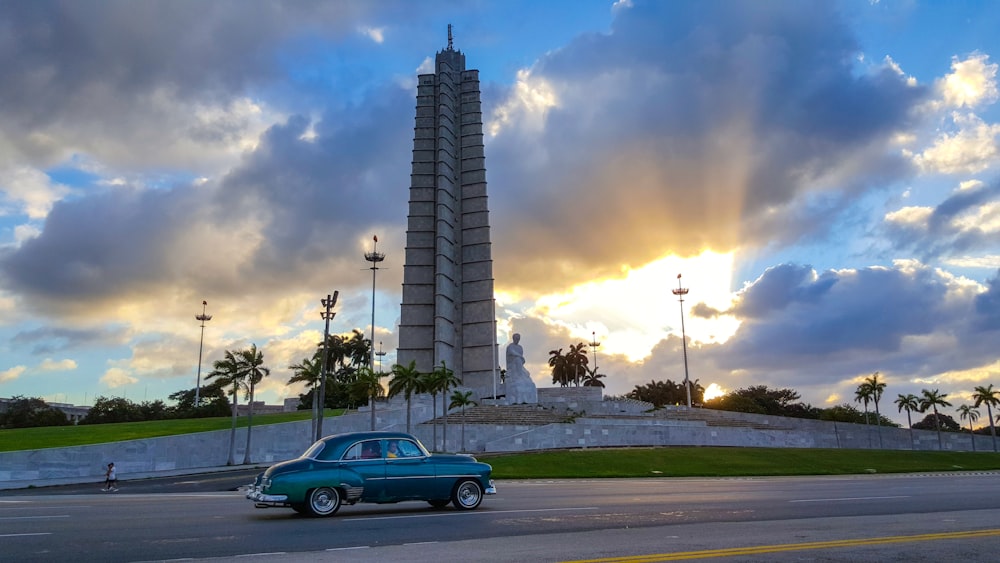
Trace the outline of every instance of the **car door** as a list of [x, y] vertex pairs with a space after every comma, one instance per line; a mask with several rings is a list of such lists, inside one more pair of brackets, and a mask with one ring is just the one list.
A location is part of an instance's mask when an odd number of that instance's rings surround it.
[[395, 443], [398, 449], [395, 457], [387, 457], [385, 467], [385, 488], [387, 496], [399, 500], [416, 500], [437, 498], [434, 488], [435, 476], [434, 469], [421, 449], [412, 441], [405, 439], [391, 439], [385, 441], [385, 451], [389, 453], [391, 443]]
[[380, 440], [362, 440], [349, 447], [342, 458], [342, 467], [345, 472], [355, 478], [364, 489], [361, 498], [362, 502], [379, 502], [385, 500], [385, 471], [386, 461], [382, 454], [382, 445]]

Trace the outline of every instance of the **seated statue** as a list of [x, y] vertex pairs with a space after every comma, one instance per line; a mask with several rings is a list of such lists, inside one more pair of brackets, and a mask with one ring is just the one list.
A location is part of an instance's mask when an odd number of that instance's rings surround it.
[[506, 398], [508, 404], [517, 404], [526, 403], [533, 404], [537, 403], [537, 388], [525, 367], [525, 361], [523, 349], [519, 343], [521, 334], [514, 333], [513, 342], [506, 347], [506, 373], [505, 380]]

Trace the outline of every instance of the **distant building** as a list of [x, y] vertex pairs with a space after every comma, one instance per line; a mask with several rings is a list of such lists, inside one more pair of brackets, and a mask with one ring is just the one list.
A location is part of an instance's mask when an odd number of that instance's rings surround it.
[[[284, 403], [280, 405], [268, 405], [261, 401], [253, 401], [253, 410], [254, 414], [268, 414], [286, 412], [286, 406]], [[249, 405], [244, 403], [237, 405], [237, 416], [245, 416], [249, 414]]]
[[418, 371], [429, 372], [444, 362], [462, 382], [480, 397], [492, 394], [497, 365], [494, 287], [479, 78], [478, 70], [466, 70], [465, 55], [453, 48], [450, 24], [447, 48], [435, 54], [435, 74], [419, 75], [418, 82], [414, 137], [397, 360], [403, 366], [415, 360]]
[[[60, 403], [46, 402], [46, 404], [62, 411], [71, 423], [76, 424], [88, 414], [90, 406], [80, 406], [64, 403]], [[8, 409], [8, 405], [14, 400], [11, 398], [0, 398], [0, 413], [5, 413]]]

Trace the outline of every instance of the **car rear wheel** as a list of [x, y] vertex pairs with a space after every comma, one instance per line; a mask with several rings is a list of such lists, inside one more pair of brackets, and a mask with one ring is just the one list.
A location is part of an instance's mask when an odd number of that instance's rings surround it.
[[451, 501], [448, 499], [434, 499], [427, 502], [434, 508], [439, 509], [445, 507]]
[[477, 481], [471, 480], [462, 480], [456, 486], [452, 495], [452, 501], [456, 509], [465, 510], [471, 510], [477, 508], [483, 499], [483, 488]]
[[336, 488], [325, 487], [321, 487], [310, 491], [308, 498], [308, 510], [311, 515], [319, 517], [330, 516], [339, 510], [341, 503], [340, 495]]

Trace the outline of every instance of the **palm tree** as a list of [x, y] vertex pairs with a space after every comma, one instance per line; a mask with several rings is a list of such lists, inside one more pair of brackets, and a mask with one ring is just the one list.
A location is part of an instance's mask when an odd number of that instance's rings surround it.
[[237, 358], [241, 365], [243, 376], [246, 382], [245, 384], [248, 389], [248, 416], [247, 439], [243, 464], [251, 464], [251, 439], [255, 386], [266, 377], [270, 374], [270, 369], [263, 365], [263, 356], [254, 343], [250, 348], [239, 352]]
[[552, 368], [552, 383], [557, 384], [563, 387], [567, 386], [570, 379], [567, 357], [562, 354], [562, 348], [549, 351], [550, 357], [547, 364]]
[[927, 408], [932, 408], [934, 415], [935, 426], [937, 431], [939, 443], [939, 450], [943, 450], [943, 445], [940, 428], [940, 421], [938, 415], [937, 407], [940, 406], [944, 407], [951, 406], [951, 403], [945, 400], [948, 394], [941, 394], [938, 390], [930, 391], [923, 388], [921, 398], [919, 399], [920, 409], [921, 412], [926, 412]]
[[565, 356], [568, 370], [568, 375], [572, 375], [575, 386], [580, 386], [580, 375], [581, 371], [586, 374], [588, 362], [587, 352], [585, 348], [587, 345], [581, 342], [575, 345], [571, 345], [569, 351]]
[[434, 421], [437, 417], [436, 413], [437, 405], [436, 399], [437, 389], [435, 378], [437, 377], [436, 370], [431, 372], [422, 373], [420, 377], [420, 386], [421, 392], [428, 393], [432, 396], [432, 451], [437, 451], [437, 443], [436, 439], [437, 433], [437, 425]]
[[912, 394], [903, 395], [899, 394], [897, 398], [894, 402], [898, 405], [899, 412], [905, 409], [907, 413], [909, 431], [911, 439], [911, 450], [914, 446], [913, 441], [911, 411], [920, 411], [919, 398]]
[[408, 366], [404, 366], [397, 364], [392, 366], [391, 372], [392, 378], [389, 382], [388, 396], [393, 397], [401, 393], [403, 394], [407, 402], [406, 423], [406, 432], [410, 434], [411, 422], [411, 399], [413, 394], [420, 392], [422, 384], [422, 378], [421, 373], [417, 370], [415, 361], [411, 361]]
[[974, 401], [974, 406], [978, 408], [981, 404], [985, 404], [987, 407], [994, 452], [997, 452], [996, 434], [991, 407], [1000, 405], [1000, 390], [993, 390], [993, 383], [985, 387], [981, 386], [975, 387], [973, 397]]
[[[312, 415], [313, 421], [312, 426], [313, 434], [317, 439], [322, 431], [322, 420], [327, 404], [328, 388], [331, 372], [338, 383], [349, 383], [340, 378], [345, 355], [344, 339], [339, 335], [327, 333], [325, 342], [319, 342], [312, 361], [318, 365], [318, 382], [315, 388]], [[350, 397], [348, 393], [348, 407], [350, 404]]]
[[978, 410], [968, 405], [962, 405], [957, 408], [960, 415], [960, 418], [964, 420], [968, 418], [970, 427], [970, 435], [972, 442], [972, 448], [974, 452], [976, 451], [975, 440], [975, 435], [973, 429], [973, 423], [978, 419], [980, 414]]
[[873, 391], [870, 385], [866, 382], [858, 386], [855, 393], [855, 402], [863, 403], [864, 407], [865, 421], [865, 425], [869, 424], [869, 420], [867, 408], [868, 404], [872, 398]]
[[317, 415], [318, 409], [325, 407], [325, 398], [321, 405], [319, 398], [319, 385], [322, 366], [321, 355], [321, 350], [312, 360], [305, 358], [298, 364], [293, 364], [287, 367], [294, 372], [292, 376], [288, 381], [289, 384], [304, 382], [308, 384], [312, 389], [312, 428], [310, 436], [315, 436], [316, 432]]
[[238, 404], [238, 393], [243, 381], [242, 368], [238, 359], [231, 351], [227, 350], [222, 360], [218, 360], [213, 363], [213, 371], [206, 375], [206, 379], [218, 378], [219, 382], [226, 386], [233, 385], [232, 421], [229, 451], [227, 465], [235, 465], [235, 445]]
[[693, 381], [688, 380], [688, 385], [690, 389], [690, 395], [692, 399], [692, 404], [702, 405], [704, 402], [704, 398], [705, 388], [700, 383], [700, 379], [696, 379]]
[[366, 338], [360, 329], [353, 329], [350, 338], [344, 338], [346, 359], [350, 360], [351, 365], [356, 368], [366, 365], [371, 367], [371, 342]]
[[443, 360], [440, 366], [435, 368], [431, 381], [437, 392], [442, 393], [442, 414], [444, 418], [443, 426], [442, 449], [447, 452], [447, 416], [448, 412], [446, 406], [447, 392], [462, 382], [454, 375], [454, 371], [447, 367]]
[[356, 379], [353, 384], [357, 389], [361, 390], [369, 397], [371, 414], [371, 430], [375, 430], [376, 419], [375, 412], [375, 402], [377, 398], [382, 396], [384, 392], [380, 379], [385, 375], [372, 370], [369, 365], [363, 365], [356, 371]]
[[886, 387], [886, 383], [879, 380], [879, 372], [875, 371], [870, 377], [865, 379], [865, 382], [871, 391], [871, 398], [874, 402], [876, 413], [876, 417], [880, 448], [883, 448], [883, 443], [881, 433], [879, 402], [882, 395]]
[[461, 392], [463, 391], [455, 390], [450, 399], [449, 408], [461, 408], [461, 418], [462, 422], [461, 429], [461, 438], [460, 451], [465, 451], [465, 408], [468, 406], [473, 406], [478, 404], [470, 398], [474, 392], [470, 391]]
[[[856, 390], [855, 397], [855, 402], [862, 402], [864, 406], [864, 414], [866, 427], [869, 423], [868, 411], [867, 409], [869, 401], [871, 401], [874, 391], [868, 382], [861, 383]], [[865, 431], [868, 433], [869, 448], [872, 446], [871, 442], [870, 429]]]
[[599, 387], [604, 388], [605, 386], [604, 382], [600, 381], [600, 378], [604, 378], [606, 376], [603, 374], [596, 373], [596, 370], [586, 372], [583, 377], [583, 386], [588, 387]]

